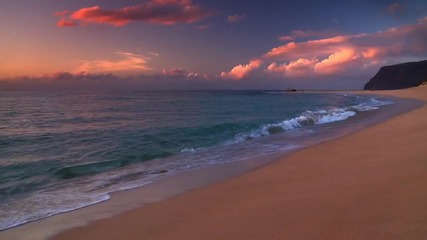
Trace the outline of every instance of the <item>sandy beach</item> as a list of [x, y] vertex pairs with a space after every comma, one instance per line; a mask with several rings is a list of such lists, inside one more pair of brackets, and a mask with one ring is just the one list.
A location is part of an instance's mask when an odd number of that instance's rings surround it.
[[[236, 239], [364, 239], [427, 239], [427, 193], [425, 189], [427, 185], [427, 149], [425, 145], [427, 138], [427, 106], [417, 109], [356, 133], [295, 152], [280, 160], [259, 169], [222, 182], [198, 189], [167, 200], [134, 209], [110, 218], [95, 221], [86, 226], [68, 230], [56, 235], [53, 239]], [[374, 94], [382, 94], [405, 98], [414, 98], [427, 101], [427, 87], [422, 87], [403, 90], [378, 92]]]
[[283, 1], [135, 0], [75, 0], [71, 1], [35, 0], [3, 1], [0, 8], [0, 158], [0, 240], [427, 240], [427, 0], [375, 1]]
[[[233, 161], [169, 175], [143, 187], [111, 193], [111, 200], [28, 223], [0, 232], [0, 239], [40, 240], [51, 239], [116, 239], [120, 237], [127, 239], [215, 239], [219, 238], [280, 239], [322, 239], [319, 234], [325, 235], [324, 239], [360, 239], [379, 238], [377, 234], [383, 234], [405, 226], [423, 230], [422, 196], [413, 194], [422, 194], [422, 163], [418, 163], [426, 153], [422, 149], [425, 138], [421, 119], [426, 114], [422, 107], [426, 98], [426, 87], [405, 90], [381, 92], [340, 92], [340, 94], [382, 94], [399, 97], [394, 99], [395, 104], [385, 106], [376, 111], [362, 112], [349, 120], [339, 135], [322, 134], [320, 139], [312, 136], [303, 149], [258, 156], [244, 161]], [[408, 219], [414, 222], [402, 223], [402, 219]], [[418, 218], [408, 214], [419, 214]], [[387, 226], [387, 230], [379, 228]]]

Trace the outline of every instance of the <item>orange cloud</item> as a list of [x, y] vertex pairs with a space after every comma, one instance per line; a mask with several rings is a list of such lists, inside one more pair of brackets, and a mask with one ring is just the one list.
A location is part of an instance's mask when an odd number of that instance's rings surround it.
[[80, 66], [73, 72], [91, 72], [89, 73], [96, 72], [107, 72], [128, 71], [126, 72], [135, 71], [146, 71], [151, 69], [146, 66], [147, 62], [149, 58], [141, 55], [127, 52], [116, 52], [116, 55], [120, 56], [120, 58], [115, 60], [98, 60], [92, 61], [86, 60], [82, 60]]
[[249, 62], [249, 64], [244, 65], [240, 65], [236, 66], [229, 72], [223, 72], [221, 73], [221, 77], [226, 78], [237, 79], [235, 80], [241, 79], [247, 75], [249, 73], [255, 69], [260, 67], [262, 62], [260, 61], [262, 60], [253, 60]]
[[323, 75], [327, 75], [340, 73], [349, 69], [353, 66], [358, 66], [362, 63], [366, 66], [380, 63], [377, 61], [382, 50], [378, 47], [373, 47], [357, 46], [351, 43], [351, 37], [338, 36], [338, 37], [324, 39], [299, 43], [291, 43], [272, 50], [263, 56], [268, 59], [283, 60], [286, 62], [280, 65], [270, 65], [266, 72], [276, 73], [280, 72], [284, 75], [293, 77], [298, 76], [306, 76], [314, 74]]
[[[419, 60], [424, 59], [427, 54], [427, 45], [425, 39], [427, 39], [427, 17], [419, 19], [416, 23], [408, 25], [396, 27], [373, 33], [365, 33], [350, 35], [339, 35], [315, 40], [303, 41], [299, 42], [295, 41], [273, 48], [257, 60], [256, 64], [250, 63], [246, 65], [237, 65], [229, 72], [223, 72], [220, 76], [235, 79], [240, 79], [251, 76], [256, 68], [264, 68], [262, 72], [265, 77], [310, 77], [343, 74], [358, 74], [369, 69], [377, 69], [378, 65], [390, 64], [405, 61], [409, 58]], [[312, 35], [312, 33], [294, 31], [295, 36], [301, 36]], [[291, 40], [292, 36], [284, 37]]]
[[294, 77], [298, 77], [307, 75], [308, 72], [313, 72], [316, 64], [318, 63], [318, 59], [309, 59], [301, 58], [288, 64], [284, 64], [280, 65], [274, 62], [268, 66], [267, 71], [274, 73], [279, 73], [280, 75]]
[[231, 23], [239, 22], [240, 21], [244, 21], [242, 20], [246, 19], [246, 15], [242, 14], [237, 14], [233, 15], [230, 15], [227, 17], [227, 21]]
[[214, 12], [203, 9], [198, 5], [192, 4], [191, 0], [151, 0], [149, 2], [137, 5], [114, 10], [109, 10], [103, 9], [99, 6], [95, 6], [83, 8], [71, 13], [64, 11], [65, 14], [61, 15], [61, 20], [63, 20], [65, 16], [69, 16], [72, 20], [84, 23], [109, 24], [115, 26], [123, 26], [133, 21], [141, 21], [156, 24], [171, 25], [179, 23], [191, 23], [196, 22], [211, 16]]
[[346, 48], [344, 47], [339, 49], [339, 50], [332, 54], [327, 58], [323, 60], [316, 64], [315, 63], [314, 69], [316, 73], [323, 74], [332, 74], [340, 72], [345, 70], [344, 66], [343, 65], [358, 59], [357, 53], [355, 49], [351, 48]]
[[374, 59], [378, 57], [381, 53], [381, 49], [378, 47], [369, 47], [364, 51], [362, 51], [362, 54], [364, 58], [370, 59]]

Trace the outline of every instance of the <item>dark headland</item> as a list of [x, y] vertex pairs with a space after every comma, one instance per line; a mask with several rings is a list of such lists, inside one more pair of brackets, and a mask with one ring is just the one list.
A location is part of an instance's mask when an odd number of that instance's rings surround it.
[[387, 66], [381, 67], [379, 71], [369, 82], [364, 85], [364, 90], [387, 90], [400, 89], [418, 86], [427, 81], [427, 60], [416, 62], [410, 62]]

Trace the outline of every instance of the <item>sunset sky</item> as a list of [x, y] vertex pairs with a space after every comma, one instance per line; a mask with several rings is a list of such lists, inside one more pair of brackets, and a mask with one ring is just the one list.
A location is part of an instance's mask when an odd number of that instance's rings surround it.
[[161, 89], [264, 89], [292, 87], [326, 89], [361, 88], [382, 65], [427, 59], [427, 0], [401, 1], [329, 1], [191, 0], [73, 0], [68, 1], [48, 0], [0, 0], [0, 89], [34, 90], [51, 89], [114, 89], [120, 88]]

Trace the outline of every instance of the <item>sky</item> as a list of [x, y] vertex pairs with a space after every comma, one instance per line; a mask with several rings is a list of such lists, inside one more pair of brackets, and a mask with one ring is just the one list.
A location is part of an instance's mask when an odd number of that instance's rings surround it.
[[399, 1], [375, 0], [342, 1], [264, 0], [80, 0], [61, 1], [55, 0], [0, 0], [0, 90], [82, 90], [101, 89], [105, 90], [134, 89], [276, 89], [293, 88], [316, 89], [360, 89], [384, 65], [427, 59], [427, 0]]

